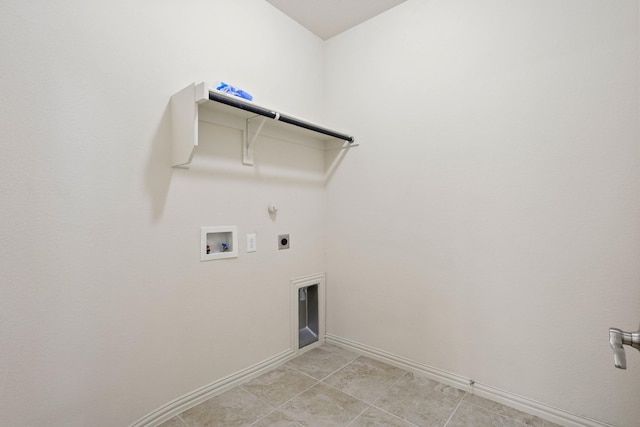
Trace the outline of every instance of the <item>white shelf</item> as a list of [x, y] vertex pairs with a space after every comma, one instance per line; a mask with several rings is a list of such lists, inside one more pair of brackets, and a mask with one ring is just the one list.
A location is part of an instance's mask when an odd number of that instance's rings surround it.
[[261, 133], [266, 132], [280, 136], [284, 133], [290, 139], [310, 139], [320, 142], [325, 149], [354, 147], [358, 145], [353, 136], [326, 128], [320, 125], [272, 110], [248, 101], [213, 90], [206, 82], [192, 84], [175, 94], [171, 98], [172, 136], [173, 151], [172, 156], [172, 167], [189, 167], [198, 144], [198, 123], [204, 115], [211, 121], [236, 128], [243, 131], [243, 164], [253, 165], [253, 148]]

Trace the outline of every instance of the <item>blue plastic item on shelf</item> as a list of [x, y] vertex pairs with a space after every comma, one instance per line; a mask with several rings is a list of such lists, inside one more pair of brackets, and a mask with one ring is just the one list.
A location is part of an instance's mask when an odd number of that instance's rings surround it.
[[224, 82], [219, 82], [215, 84], [215, 89], [221, 92], [225, 93], [245, 99], [250, 101], [253, 100], [253, 96], [241, 89], [239, 89]]

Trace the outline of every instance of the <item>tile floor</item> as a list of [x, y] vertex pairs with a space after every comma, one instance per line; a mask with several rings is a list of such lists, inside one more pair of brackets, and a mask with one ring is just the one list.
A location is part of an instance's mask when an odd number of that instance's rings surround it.
[[308, 426], [330, 427], [335, 426], [366, 427], [382, 426], [389, 427], [431, 426], [446, 427], [560, 427], [555, 424], [389, 365], [329, 344], [324, 344], [268, 372], [231, 390], [210, 399], [163, 423], [159, 427], [270, 426], [281, 427]]

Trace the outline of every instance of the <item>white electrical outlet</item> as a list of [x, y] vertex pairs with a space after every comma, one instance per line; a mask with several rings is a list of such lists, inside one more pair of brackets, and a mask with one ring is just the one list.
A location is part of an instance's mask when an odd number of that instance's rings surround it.
[[256, 252], [257, 249], [256, 234], [248, 234], [247, 237], [247, 253], [252, 252]]

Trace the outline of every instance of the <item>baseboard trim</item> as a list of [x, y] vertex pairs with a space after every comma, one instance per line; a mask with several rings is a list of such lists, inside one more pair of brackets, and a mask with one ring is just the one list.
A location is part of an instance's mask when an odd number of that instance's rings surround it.
[[157, 409], [135, 422], [129, 427], [154, 427], [191, 408], [213, 397], [231, 389], [244, 382], [257, 377], [281, 364], [286, 362], [296, 356], [296, 352], [289, 349], [270, 358], [211, 383], [185, 395]]
[[488, 385], [476, 382], [470, 386], [470, 379], [423, 364], [373, 347], [331, 334], [325, 334], [325, 339], [327, 343], [333, 344], [366, 356], [412, 372], [418, 373], [436, 381], [449, 385], [495, 402], [503, 404], [554, 423], [569, 427], [612, 427], [611, 425], [576, 415], [559, 409]]

